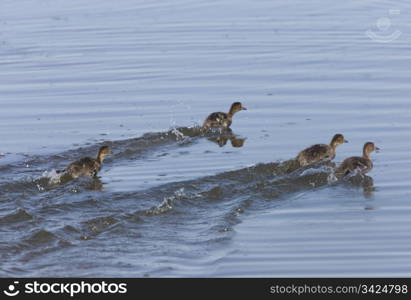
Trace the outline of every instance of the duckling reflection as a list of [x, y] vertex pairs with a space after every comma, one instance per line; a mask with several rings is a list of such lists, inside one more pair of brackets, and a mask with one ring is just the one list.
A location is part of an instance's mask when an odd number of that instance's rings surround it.
[[310, 164], [324, 160], [331, 160], [335, 158], [336, 154], [336, 148], [340, 145], [348, 142], [342, 134], [336, 134], [332, 139], [329, 145], [325, 144], [316, 144], [309, 147], [300, 152], [295, 159], [300, 163], [300, 166], [306, 166]]
[[242, 110], [246, 110], [248, 109], [244, 107], [241, 102], [234, 102], [231, 106], [231, 107], [228, 113], [220, 112], [215, 112], [210, 114], [205, 121], [203, 125], [203, 129], [207, 130], [211, 128], [221, 128], [225, 129], [230, 127], [232, 123], [232, 119], [235, 113], [236, 113]]
[[344, 179], [345, 183], [355, 187], [360, 188], [363, 190], [363, 194], [365, 198], [369, 198], [372, 197], [375, 190], [373, 178], [367, 175], [366, 175], [359, 173], [354, 174], [356, 175], [349, 176]]
[[91, 182], [88, 182], [88, 185], [85, 187], [90, 190], [102, 191], [103, 189], [103, 184], [101, 180], [97, 177], [94, 177]]
[[239, 147], [243, 147], [246, 140], [246, 138], [240, 138], [233, 134], [230, 129], [230, 132], [228, 133], [219, 134], [216, 136], [209, 137], [208, 140], [217, 144], [221, 147], [223, 147], [227, 144], [228, 140], [230, 140], [232, 147], [239, 148]]
[[373, 163], [370, 157], [371, 153], [375, 151], [377, 152], [380, 150], [375, 144], [371, 142], [364, 143], [363, 152], [363, 156], [357, 156], [346, 158], [336, 170], [337, 177], [341, 177], [344, 176], [358, 172], [362, 174], [365, 174], [371, 171], [373, 167]]
[[82, 158], [72, 163], [63, 171], [64, 173], [62, 177], [62, 181], [67, 181], [65, 180], [73, 179], [84, 176], [92, 177], [96, 177], [98, 172], [100, 171], [104, 160], [107, 155], [111, 153], [111, 152], [108, 146], [102, 146], [99, 150], [98, 155], [94, 158], [88, 157]]
[[232, 147], [239, 148], [239, 147], [243, 147], [246, 140], [246, 138], [238, 138], [234, 137], [230, 139]]

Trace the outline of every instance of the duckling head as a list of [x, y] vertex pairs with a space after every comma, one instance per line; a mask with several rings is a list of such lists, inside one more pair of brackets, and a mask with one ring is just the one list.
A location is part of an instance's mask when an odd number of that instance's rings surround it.
[[348, 142], [344, 137], [342, 134], [335, 134], [331, 141], [331, 146], [335, 148], [336, 147], [344, 143], [348, 143]]
[[107, 146], [102, 146], [99, 150], [97, 157], [97, 159], [101, 164], [104, 161], [105, 157], [111, 153], [111, 151], [109, 147]]
[[228, 112], [232, 115], [237, 112], [241, 111], [242, 110], [247, 110], [247, 108], [243, 106], [241, 102], [235, 102], [231, 105], [230, 112]]
[[378, 152], [380, 149], [372, 142], [368, 142], [364, 144], [363, 153], [363, 154], [365, 157], [369, 157], [371, 153], [375, 151]]

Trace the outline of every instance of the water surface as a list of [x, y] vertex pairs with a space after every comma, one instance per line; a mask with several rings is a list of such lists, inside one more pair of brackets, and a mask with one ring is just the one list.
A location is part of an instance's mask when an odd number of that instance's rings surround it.
[[[19, 1], [3, 0], [0, 4], [0, 129], [0, 276], [203, 276], [207, 277], [228, 276], [411, 276], [410, 148], [411, 110], [409, 76], [410, 63], [409, 14], [411, 5], [404, 1], [348, 1], [332, 4], [328, 1], [218, 1], [122, 1], [121, 5], [108, 1]], [[383, 151], [373, 156], [375, 167], [368, 178], [334, 183], [330, 167], [324, 165], [295, 170], [287, 161], [305, 147], [315, 143], [327, 143], [336, 132], [342, 132], [351, 143], [338, 147], [336, 164], [349, 156], [361, 154], [363, 142], [374, 141]], [[78, 157], [94, 155], [103, 143], [114, 149], [97, 180], [82, 179], [58, 185], [48, 184], [48, 178]], [[211, 111], [227, 111], [233, 101], [241, 101], [249, 109], [235, 116], [232, 135], [204, 134], [196, 128]], [[367, 37], [366, 30], [372, 30], [384, 39], [397, 30], [402, 34], [391, 42], [383, 43]], [[376, 23], [384, 17], [391, 19], [391, 28], [383, 28]]]

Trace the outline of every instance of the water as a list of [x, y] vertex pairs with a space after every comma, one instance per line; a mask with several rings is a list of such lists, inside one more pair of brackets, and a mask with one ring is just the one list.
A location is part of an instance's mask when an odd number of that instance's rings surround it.
[[[347, 1], [331, 4], [323, 0], [283, 3], [272, 1], [122, 1], [121, 5], [110, 1], [4, 1], [0, 2], [0, 127], [0, 276], [207, 276], [411, 276], [410, 146], [411, 110], [409, 76], [410, 59], [409, 16], [411, 5], [404, 1]], [[302, 149], [314, 143], [327, 143], [336, 132], [342, 132], [351, 143], [339, 146], [335, 162], [340, 162], [346, 157], [360, 154], [363, 142], [374, 141], [383, 151], [373, 155], [374, 169], [369, 175], [373, 179], [355, 177], [345, 182], [333, 182], [331, 167], [319, 165], [297, 170], [289, 161]], [[78, 157], [93, 156], [103, 143], [114, 149], [97, 179], [81, 179], [63, 184], [50, 184], [56, 172]], [[232, 127], [233, 134], [224, 138], [215, 133], [204, 134], [196, 128], [211, 111], [227, 111], [231, 103], [240, 100], [249, 110], [236, 114]], [[373, 30], [383, 42], [394, 33], [392, 41], [382, 43], [367, 36], [367, 30]], [[391, 20], [391, 28], [381, 26], [385, 21], [384, 16]]]

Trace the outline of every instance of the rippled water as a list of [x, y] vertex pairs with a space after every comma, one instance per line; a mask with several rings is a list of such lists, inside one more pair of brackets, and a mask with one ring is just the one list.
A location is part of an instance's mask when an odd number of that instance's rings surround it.
[[[411, 110], [409, 75], [411, 54], [409, 13], [411, 5], [404, 1], [347, 1], [336, 3], [320, 0], [283, 2], [275, 1], [123, 1], [119, 4], [111, 1], [17, 1], [1, 0], [0, 5], [0, 206], [0, 276], [315, 276], [411, 276], [410, 146]], [[360, 154], [364, 141], [374, 141], [383, 151], [373, 155], [374, 169], [366, 178], [354, 177], [345, 181], [332, 181], [332, 166], [320, 165], [299, 169], [290, 161], [300, 150], [314, 143], [327, 143], [336, 132], [342, 132], [350, 142], [339, 147], [335, 161], [340, 162], [346, 157]], [[51, 184], [56, 172], [78, 157], [93, 156], [103, 143], [113, 149], [97, 179], [81, 179], [61, 184]], [[231, 134], [203, 133], [197, 127], [211, 111], [227, 111], [232, 101], [241, 100], [249, 109], [235, 116]], [[370, 29], [375, 33], [371, 38], [366, 34]]]

